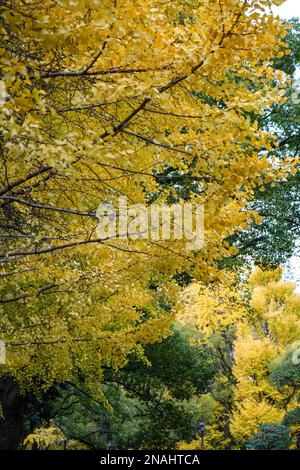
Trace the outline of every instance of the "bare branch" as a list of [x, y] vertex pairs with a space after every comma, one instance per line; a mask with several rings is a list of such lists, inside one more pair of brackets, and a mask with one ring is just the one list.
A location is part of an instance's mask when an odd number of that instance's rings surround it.
[[20, 199], [14, 196], [0, 196], [0, 200], [1, 199], [14, 202], [34, 208], [36, 208], [44, 210], [48, 210], [52, 211], [65, 213], [79, 215], [79, 216], [96, 217], [96, 213], [92, 212], [83, 212], [71, 209], [66, 209], [58, 207], [52, 206], [48, 206], [38, 203]]
[[0, 196], [4, 195], [12, 189], [41, 174], [45, 172], [53, 170], [51, 166], [44, 166], [33, 172], [28, 174], [27, 176], [16, 181], [8, 185], [1, 190], [0, 191]]

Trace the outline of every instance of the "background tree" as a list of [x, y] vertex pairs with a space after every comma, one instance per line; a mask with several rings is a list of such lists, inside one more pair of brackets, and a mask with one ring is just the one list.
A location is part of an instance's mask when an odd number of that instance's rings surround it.
[[[272, 365], [271, 370], [271, 382], [280, 390], [289, 386], [294, 393], [299, 393], [300, 381], [299, 349], [299, 342], [296, 342], [287, 348], [284, 355], [276, 360]], [[293, 409], [289, 410], [284, 416], [282, 423], [290, 428], [292, 436], [295, 442], [295, 445], [299, 450], [300, 446], [300, 408], [297, 402], [297, 406]]]
[[[260, 425], [286, 425], [282, 420], [286, 414], [294, 410], [297, 405], [299, 390], [299, 384], [286, 381], [280, 389], [270, 379], [270, 370], [275, 359], [279, 359], [287, 346], [296, 342], [299, 336], [300, 320], [299, 314], [300, 296], [295, 293], [295, 284], [281, 280], [282, 269], [264, 271], [257, 268], [251, 276], [248, 284], [232, 285], [231, 289], [190, 286], [186, 293], [186, 310], [179, 315], [179, 321], [189, 325], [196, 333], [197, 342], [208, 342], [219, 361], [219, 371], [209, 389], [209, 393], [199, 398], [201, 406], [201, 416], [203, 421], [207, 422], [206, 443], [207, 448], [243, 448], [248, 440], [258, 431]], [[199, 448], [199, 441], [191, 444], [195, 448]], [[298, 374], [295, 370], [290, 368], [291, 374]], [[186, 444], [182, 442], [181, 447], [185, 448]]]
[[280, 425], [260, 425], [260, 432], [256, 433], [252, 439], [248, 441], [247, 445], [247, 449], [252, 450], [285, 450], [289, 448], [291, 444], [291, 439], [289, 434], [289, 430], [286, 426]]
[[[73, 440], [66, 446], [73, 445], [74, 440], [90, 448], [119, 448], [174, 449], [180, 439], [190, 439], [194, 436], [199, 412], [195, 396], [206, 391], [217, 369], [217, 365], [211, 351], [203, 346], [191, 345], [184, 331], [180, 330], [160, 343], [145, 347], [144, 355], [131, 357], [127, 366], [117, 372], [106, 370], [104, 384], [95, 385], [96, 393], [92, 394], [83, 385], [79, 386], [69, 383], [54, 389], [40, 403], [33, 399], [26, 411], [28, 417], [24, 424], [24, 432], [29, 434], [25, 440], [26, 445], [31, 446], [40, 439], [42, 434], [52, 436], [48, 443], [53, 446], [53, 434], [48, 432], [54, 426], [61, 431], [67, 441]], [[31, 424], [34, 416], [38, 416], [38, 422]]]
[[[299, 171], [293, 172], [284, 180], [275, 185], [271, 183], [255, 190], [255, 199], [249, 206], [262, 217], [260, 224], [253, 224], [245, 231], [234, 238], [240, 251], [239, 256], [249, 256], [257, 262], [263, 265], [275, 266], [286, 262], [288, 258], [297, 253], [299, 236], [299, 214], [300, 208], [299, 203], [300, 199]], [[286, 76], [292, 78], [286, 89], [286, 102], [278, 106], [276, 104], [266, 111], [264, 115], [258, 118], [259, 126], [264, 129], [276, 133], [277, 139], [277, 146], [266, 152], [272, 157], [276, 156], [280, 161], [292, 156], [298, 156], [300, 149], [300, 129], [299, 125], [300, 103], [300, 93], [299, 80], [297, 79], [300, 60], [300, 28], [299, 19], [295, 18], [289, 22], [291, 29], [287, 31], [287, 35], [285, 39], [291, 53], [275, 60], [272, 66], [277, 70], [281, 70]]]

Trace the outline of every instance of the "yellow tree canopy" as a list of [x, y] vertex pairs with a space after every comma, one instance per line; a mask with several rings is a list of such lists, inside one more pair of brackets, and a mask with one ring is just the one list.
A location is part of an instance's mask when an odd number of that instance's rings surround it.
[[[282, 269], [264, 270], [256, 268], [251, 275], [247, 284], [243, 283], [211, 287], [196, 285], [189, 286], [184, 293], [184, 307], [177, 316], [178, 321], [185, 326], [191, 325], [198, 333], [197, 340], [210, 345], [220, 362], [220, 372], [209, 393], [200, 397], [199, 404], [203, 419], [207, 419], [206, 446], [211, 449], [222, 448], [229, 446], [238, 448], [257, 432], [261, 424], [277, 424], [281, 422], [286, 412], [295, 409], [297, 405], [297, 389], [287, 385], [278, 390], [270, 380], [270, 372], [273, 361], [280, 358], [288, 346], [296, 347], [299, 339], [300, 331], [300, 295], [295, 292], [295, 284], [282, 280]], [[199, 448], [199, 441], [194, 441], [188, 448]], [[186, 449], [186, 444], [182, 443], [181, 447]]]
[[[33, 377], [47, 387], [56, 379], [63, 379], [75, 370], [91, 378], [105, 364], [121, 365], [135, 344], [155, 341], [167, 333], [176, 288], [170, 279], [172, 275], [186, 271], [202, 281], [218, 279], [217, 261], [235, 252], [224, 240], [236, 230], [244, 229], [255, 215], [246, 209], [254, 188], [280, 176], [283, 170], [259, 154], [274, 145], [274, 137], [259, 129], [254, 117], [282, 99], [286, 78], [271, 67], [273, 59], [287, 53], [282, 40], [286, 31], [271, 14], [269, 0], [213, 0], [207, 1], [113, 0], [10, 0], [1, 5], [1, 35], [0, 160], [1, 300], [0, 338], [7, 344], [7, 365], [1, 368], [28, 382]], [[130, 204], [150, 204], [154, 198], [159, 205], [177, 196], [176, 186], [190, 187], [190, 200], [205, 207], [205, 247], [199, 251], [187, 251], [184, 240], [164, 241], [99, 238], [95, 233], [98, 203], [115, 203], [120, 195], [126, 196]], [[162, 309], [162, 297], [169, 307]]]
[[298, 341], [300, 332], [300, 296], [295, 291], [295, 284], [291, 282], [284, 282], [281, 278], [281, 268], [273, 271], [264, 271], [257, 269], [251, 277], [249, 283], [252, 290], [252, 298], [251, 305], [253, 309], [251, 321], [246, 324], [239, 325], [235, 345], [235, 364], [233, 371], [237, 381], [235, 392], [236, 407], [231, 422], [231, 430], [236, 439], [242, 441], [250, 437], [258, 430], [259, 424], [268, 423], [280, 423], [285, 413], [297, 406], [296, 390], [286, 386], [279, 391], [274, 388], [269, 380], [270, 364], [284, 353], [285, 348]]

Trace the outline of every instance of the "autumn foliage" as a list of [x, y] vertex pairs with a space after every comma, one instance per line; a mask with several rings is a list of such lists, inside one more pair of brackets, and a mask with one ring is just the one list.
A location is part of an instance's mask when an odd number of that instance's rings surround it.
[[[228, 237], [261, 220], [248, 206], [256, 188], [279, 180], [295, 172], [293, 161], [288, 158], [283, 162], [267, 157], [266, 152], [276, 147], [276, 136], [260, 127], [258, 120], [271, 105], [283, 103], [288, 76], [271, 66], [275, 60], [289, 54], [284, 38], [287, 28], [270, 12], [270, 0], [212, 0], [208, 1], [114, 0], [12, 0], [1, 3], [0, 48], [1, 82], [0, 121], [0, 223], [1, 255], [0, 340], [5, 341], [7, 361], [0, 369], [1, 375], [11, 377], [25, 390], [41, 395], [54, 384], [72, 380], [91, 384], [102, 380], [104, 369], [124, 367], [129, 355], [168, 336], [177, 313], [181, 309], [180, 280], [187, 277], [203, 286], [213, 283], [221, 284], [227, 305], [232, 293], [234, 308], [220, 322], [215, 299], [205, 296], [203, 334], [210, 330], [219, 334], [239, 324], [235, 345], [237, 361], [232, 371], [236, 381], [232, 392], [241, 404], [231, 414], [228, 434], [244, 441], [256, 425], [254, 419], [241, 431], [244, 410], [255, 402], [266, 418], [278, 421], [281, 415], [279, 404], [286, 398], [269, 389], [265, 382], [265, 360], [270, 361], [294, 336], [285, 320], [259, 309], [253, 324], [261, 336], [257, 339], [247, 322], [238, 323], [247, 313], [243, 302], [231, 288], [232, 277], [221, 263], [239, 252]], [[116, 204], [120, 195], [127, 196], [129, 204], [166, 204], [188, 201], [205, 206], [205, 246], [199, 251], [188, 251], [184, 240], [158, 241], [141, 239], [98, 237], [96, 211], [100, 203]], [[248, 391], [243, 349], [250, 343], [254, 361], [258, 360], [257, 390]], [[271, 341], [260, 329], [266, 320], [277, 339]], [[268, 406], [257, 398], [259, 394], [274, 398], [276, 405]], [[265, 291], [258, 302], [266, 302]]]

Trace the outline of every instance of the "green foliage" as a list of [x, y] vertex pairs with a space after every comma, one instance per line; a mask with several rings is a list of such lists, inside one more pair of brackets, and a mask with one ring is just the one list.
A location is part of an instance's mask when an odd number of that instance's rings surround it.
[[[260, 224], [253, 223], [248, 230], [243, 232], [239, 236], [230, 237], [229, 242], [236, 242], [242, 258], [250, 256], [259, 264], [263, 266], [271, 266], [283, 263], [295, 253], [300, 235], [299, 213], [300, 209], [300, 175], [296, 172], [277, 184], [268, 183], [262, 187], [256, 188], [254, 201], [249, 206], [264, 218]], [[292, 28], [287, 32], [286, 41], [291, 53], [275, 60], [273, 64], [274, 68], [282, 71], [293, 78], [286, 90], [286, 102], [280, 105], [276, 104], [262, 116], [258, 118], [261, 127], [267, 131], [276, 133], [278, 145], [268, 152], [269, 156], [275, 156], [280, 160], [284, 160], [289, 156], [299, 155], [300, 151], [300, 94], [299, 83], [295, 78], [295, 73], [300, 61], [300, 24], [298, 19], [293, 19]]]
[[294, 344], [294, 345], [288, 348], [284, 356], [279, 360], [273, 363], [270, 377], [272, 382], [278, 387], [282, 387], [287, 385], [296, 388], [300, 386], [300, 364], [298, 359], [299, 357], [298, 351], [300, 347], [299, 341]]
[[291, 439], [290, 435], [289, 428], [283, 425], [260, 425], [260, 432], [256, 433], [251, 440], [250, 439], [245, 447], [249, 450], [285, 450], [289, 449], [291, 443]]
[[[299, 342], [295, 342], [294, 344], [287, 348], [283, 356], [272, 364], [270, 379], [273, 384], [279, 388], [292, 387], [292, 394], [296, 395], [299, 391], [300, 383], [300, 365], [299, 358], [300, 346]], [[297, 406], [293, 409], [288, 410], [282, 420], [282, 425], [291, 427], [292, 431], [291, 434], [295, 441], [298, 450], [300, 447], [300, 407]]]
[[153, 389], [159, 390], [163, 389], [167, 389], [169, 394], [174, 398], [179, 400], [190, 399], [194, 394], [204, 392], [217, 371], [217, 364], [210, 348], [201, 346], [193, 346], [189, 343], [189, 339], [184, 334], [184, 330], [179, 329], [170, 336], [160, 343], [149, 345], [145, 347], [145, 355], [149, 365], [145, 365], [143, 359], [135, 356], [131, 358], [127, 367], [112, 375], [108, 374], [107, 379], [112, 380], [116, 379], [126, 384], [128, 382], [137, 388], [141, 388], [145, 396], [153, 394]]
[[299, 425], [300, 425], [300, 407], [298, 407], [293, 410], [288, 412], [285, 416], [283, 420], [283, 424], [288, 426]]
[[143, 355], [137, 353], [131, 357], [127, 366], [117, 372], [107, 369], [104, 379], [104, 384], [95, 386], [92, 392], [81, 385], [67, 383], [62, 387], [54, 387], [39, 404], [34, 399], [28, 411], [29, 416], [24, 424], [24, 434], [32, 433], [35, 429], [30, 424], [30, 416], [36, 416], [37, 410], [39, 418], [38, 427], [47, 426], [54, 422], [57, 428], [61, 430], [68, 440], [77, 441], [93, 449], [105, 448], [110, 445], [115, 448], [173, 449], [180, 440], [191, 440], [195, 434], [195, 426], [200, 410], [194, 395], [204, 394], [218, 367], [209, 348], [190, 344], [187, 337], [179, 330], [162, 342], [146, 347]]

